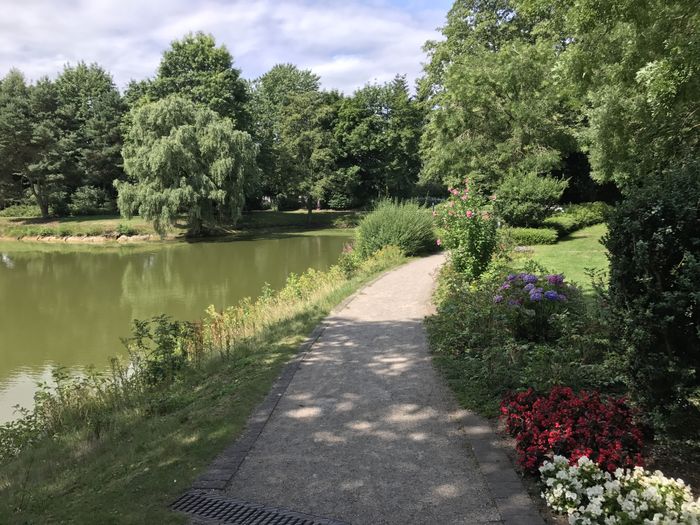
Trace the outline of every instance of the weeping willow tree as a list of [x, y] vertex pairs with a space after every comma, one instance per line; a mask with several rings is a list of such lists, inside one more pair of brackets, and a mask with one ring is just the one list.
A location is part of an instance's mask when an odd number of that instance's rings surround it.
[[196, 235], [208, 228], [235, 224], [243, 207], [246, 185], [259, 176], [256, 161], [257, 148], [248, 133], [236, 130], [231, 120], [181, 97], [171, 96], [162, 100], [146, 104], [132, 110], [130, 127], [126, 136], [123, 150], [124, 168], [128, 178], [126, 182], [114, 181], [118, 192], [118, 204], [121, 214], [128, 218], [136, 214], [153, 223], [154, 228], [162, 235], [180, 218], [186, 219], [189, 234]]

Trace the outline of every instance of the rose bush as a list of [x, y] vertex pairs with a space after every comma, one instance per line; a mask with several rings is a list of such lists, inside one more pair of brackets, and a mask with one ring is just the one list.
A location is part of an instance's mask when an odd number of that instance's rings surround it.
[[440, 230], [440, 237], [437, 243], [449, 251], [452, 263], [456, 270], [471, 279], [479, 277], [487, 268], [497, 247], [497, 237], [496, 224], [487, 208], [487, 201], [476, 190], [473, 184], [467, 178], [463, 189], [450, 188], [450, 196], [445, 203], [440, 206], [433, 212]]

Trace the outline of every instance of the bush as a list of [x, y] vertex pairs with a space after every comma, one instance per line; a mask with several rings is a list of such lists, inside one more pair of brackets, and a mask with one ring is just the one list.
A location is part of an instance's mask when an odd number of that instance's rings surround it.
[[502, 237], [512, 244], [522, 246], [526, 246], [542, 244], [555, 244], [559, 236], [557, 230], [550, 228], [504, 228], [500, 231]]
[[540, 470], [544, 488], [543, 496], [548, 506], [558, 513], [568, 515], [570, 524], [630, 524], [634, 523], [695, 524], [700, 523], [700, 500], [693, 500], [691, 489], [680, 480], [667, 478], [659, 471], [651, 473], [641, 468], [630, 470], [621, 470], [611, 473], [602, 470], [588, 458], [583, 456], [572, 467], [567, 457], [555, 456], [552, 460], [544, 463]]
[[455, 188], [450, 189], [451, 194], [446, 203], [440, 206], [433, 213], [437, 218], [440, 229], [440, 238], [438, 242], [450, 251], [451, 262], [457, 271], [464, 274], [468, 279], [474, 279], [480, 276], [487, 268], [491, 260], [497, 245], [497, 238], [496, 225], [490, 214], [484, 209], [486, 204], [483, 198], [479, 196], [475, 188], [467, 180], [463, 189], [459, 190]]
[[548, 227], [556, 229], [560, 236], [564, 236], [582, 228], [605, 222], [607, 214], [611, 211], [611, 206], [603, 202], [588, 202], [590, 203], [574, 204], [569, 206], [563, 211], [545, 219], [543, 224]]
[[549, 177], [541, 177], [534, 173], [507, 176], [497, 190], [497, 197], [495, 201], [495, 209], [498, 216], [511, 226], [531, 227], [540, 225], [544, 220], [553, 213], [555, 206], [567, 185], [567, 181], [559, 180]]
[[494, 313], [502, 322], [505, 330], [516, 340], [525, 341], [554, 341], [563, 333], [561, 323], [555, 323], [556, 315], [568, 310], [579, 314], [583, 308], [580, 292], [576, 287], [565, 282], [564, 276], [560, 274], [552, 274], [541, 276], [530, 273], [510, 273], [493, 296], [493, 301], [497, 306]]
[[7, 217], [28, 218], [39, 217], [41, 216], [41, 212], [39, 208], [36, 204], [15, 204], [0, 210], [0, 217]]
[[635, 413], [628, 405], [625, 398], [612, 397], [605, 399], [596, 391], [582, 391], [577, 395], [570, 387], [554, 387], [547, 396], [537, 396], [533, 389], [506, 396], [501, 405], [501, 413], [505, 420], [507, 432], [515, 438], [519, 464], [528, 472], [535, 473], [546, 459], [556, 455], [566, 456], [573, 463], [583, 456], [589, 457], [607, 471], [613, 472], [618, 468], [642, 465], [642, 432], [633, 422]]
[[111, 213], [116, 211], [115, 203], [109, 197], [104, 189], [91, 186], [82, 186], [75, 190], [68, 205], [68, 210], [71, 215], [93, 215]]
[[379, 201], [375, 209], [362, 219], [358, 227], [355, 248], [363, 259], [386, 246], [395, 246], [401, 249], [405, 255], [414, 255], [431, 250], [435, 245], [436, 240], [433, 221], [428, 210], [412, 202], [398, 203], [387, 200]]
[[644, 185], [630, 192], [611, 214], [608, 221], [608, 233], [603, 242], [609, 252], [610, 264], [609, 295], [629, 360], [630, 386], [638, 399], [670, 420], [678, 408], [686, 415], [676, 421], [687, 421], [689, 410], [693, 410], [690, 400], [700, 390], [700, 318], [698, 284], [700, 273], [700, 178], [697, 167], [648, 179]]

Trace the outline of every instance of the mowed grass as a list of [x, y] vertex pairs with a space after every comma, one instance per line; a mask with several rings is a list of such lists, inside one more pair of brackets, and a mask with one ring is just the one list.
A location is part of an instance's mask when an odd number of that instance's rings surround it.
[[[159, 236], [150, 223], [138, 217], [128, 220], [116, 215], [107, 216], [69, 217], [43, 219], [38, 218], [0, 217], [0, 237], [18, 239], [44, 237], [94, 237], [103, 236], [116, 239], [120, 235], [125, 234], [129, 236], [142, 235], [152, 236], [154, 240], [159, 240]], [[352, 227], [358, 222], [362, 212], [325, 210], [315, 211], [309, 216], [305, 210], [294, 211], [255, 211], [245, 213], [234, 227], [225, 227], [215, 233], [222, 236], [242, 236], [267, 230], [299, 230], [337, 227], [341, 228]], [[186, 235], [185, 223], [179, 222], [167, 233], [166, 238], [173, 240], [184, 239]]]
[[264, 397], [283, 366], [296, 351], [301, 341], [332, 307], [371, 278], [367, 276], [355, 278], [319, 300], [300, 314], [265, 330], [251, 343], [237, 348], [235, 356], [213, 360], [203, 367], [192, 369], [162, 400], [154, 399], [154, 414], [124, 413], [98, 437], [82, 432], [47, 439], [0, 467], [0, 524], [92, 523], [109, 524], [186, 523], [184, 517], [168, 510], [168, 505], [179, 495], [188, 489], [195, 478], [242, 430], [251, 411]]
[[600, 241], [607, 230], [605, 224], [598, 224], [575, 232], [552, 245], [541, 245], [531, 246], [532, 252], [524, 254], [525, 256], [541, 264], [549, 270], [559, 273], [563, 273], [569, 282], [576, 283], [585, 290], [591, 291], [592, 287], [586, 270], [607, 271], [608, 267], [608, 260], [606, 254], [606, 250]]

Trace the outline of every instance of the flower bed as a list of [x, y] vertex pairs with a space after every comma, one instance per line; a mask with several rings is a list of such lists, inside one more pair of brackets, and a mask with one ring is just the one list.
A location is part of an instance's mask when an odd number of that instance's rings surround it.
[[571, 525], [629, 525], [636, 524], [697, 525], [700, 521], [700, 500], [694, 500], [689, 487], [681, 480], [668, 479], [659, 471], [651, 473], [640, 467], [632, 469], [617, 469], [611, 473], [603, 470], [586, 456], [579, 457], [575, 465], [570, 465], [570, 460], [562, 456], [555, 456], [552, 460], [544, 463], [539, 469], [544, 486], [542, 495], [549, 507], [557, 513], [566, 514]]
[[501, 404], [501, 412], [505, 419], [507, 432], [515, 437], [518, 463], [527, 471], [535, 474], [544, 461], [556, 455], [568, 457], [572, 463], [584, 456], [589, 457], [607, 471], [612, 472], [618, 468], [642, 465], [642, 432], [633, 422], [634, 412], [623, 397], [603, 398], [598, 392], [582, 390], [578, 395], [569, 387], [554, 387], [547, 396], [537, 396], [532, 389], [507, 396]]

